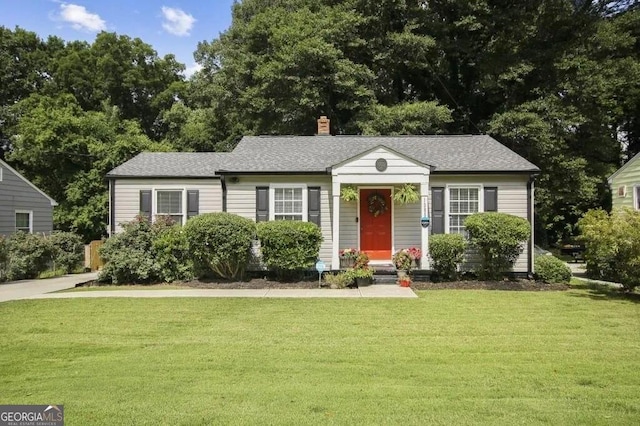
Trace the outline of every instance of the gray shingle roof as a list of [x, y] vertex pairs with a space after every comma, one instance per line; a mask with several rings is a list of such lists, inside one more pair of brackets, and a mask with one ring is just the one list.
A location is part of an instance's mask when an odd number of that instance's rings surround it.
[[382, 145], [425, 164], [433, 166], [436, 172], [539, 171], [536, 166], [489, 136], [483, 135], [453, 135], [449, 136], [328, 136], [250, 136], [244, 137], [224, 164], [223, 171], [238, 172], [281, 172], [285, 171], [312, 172], [320, 172], [378, 146]]
[[323, 172], [333, 166], [379, 146], [384, 146], [424, 164], [432, 166], [436, 172], [538, 172], [537, 167], [489, 136], [484, 135], [437, 136], [245, 136], [232, 153], [142, 153], [108, 173], [109, 177], [206, 177], [215, 176], [216, 172], [248, 173], [303, 172], [308, 173]]
[[151, 152], [144, 152], [110, 171], [106, 176], [113, 177], [212, 177], [216, 175], [215, 171], [221, 168], [225, 158], [231, 154], [227, 153], [183, 153], [171, 152], [167, 153]]

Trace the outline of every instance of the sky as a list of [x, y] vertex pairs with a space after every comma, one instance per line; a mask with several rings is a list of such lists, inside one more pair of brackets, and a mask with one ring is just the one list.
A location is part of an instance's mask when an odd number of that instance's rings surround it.
[[114, 32], [118, 34], [140, 39], [154, 48], [160, 56], [174, 54], [177, 60], [187, 67], [187, 76], [192, 74], [197, 68], [193, 56], [199, 41], [210, 41], [216, 38], [231, 25], [231, 8], [234, 0], [72, 0], [68, 1], [56, 0], [0, 0], [0, 25], [13, 30], [17, 26], [36, 33], [45, 40], [49, 35], [56, 35], [66, 41], [83, 40], [91, 43], [100, 31]]

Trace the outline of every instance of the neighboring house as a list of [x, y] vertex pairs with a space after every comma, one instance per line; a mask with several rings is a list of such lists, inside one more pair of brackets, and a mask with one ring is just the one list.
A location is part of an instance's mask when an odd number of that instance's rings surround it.
[[[464, 219], [474, 212], [499, 211], [527, 218], [533, 227], [533, 179], [540, 169], [489, 136], [331, 136], [328, 132], [328, 119], [319, 120], [318, 136], [248, 136], [243, 138], [232, 153], [143, 153], [108, 173], [110, 185], [110, 233], [119, 232], [121, 223], [131, 221], [139, 212], [151, 218], [168, 214], [183, 224], [191, 216], [204, 212], [226, 211], [259, 221], [290, 219], [314, 222], [321, 227], [324, 240], [319, 254], [329, 269], [339, 269], [339, 249], [354, 247], [367, 252], [373, 262], [390, 263], [393, 251], [413, 246], [422, 248], [422, 268], [428, 269], [428, 243], [430, 234], [464, 232]], [[412, 204], [394, 204], [391, 199], [394, 190], [404, 183], [414, 184], [420, 194], [420, 202]], [[515, 265], [514, 272], [529, 273], [533, 271], [533, 243], [532, 238]], [[352, 185], [359, 190], [360, 202], [346, 202], [339, 197], [342, 185]], [[421, 227], [421, 220], [430, 218], [429, 227]]]
[[640, 210], [640, 153], [632, 158], [608, 178], [608, 182], [611, 188], [612, 194], [612, 206], [615, 210], [617, 208], [628, 207], [636, 210]]
[[53, 208], [57, 203], [5, 162], [0, 159], [0, 235], [6, 236], [19, 231], [34, 233], [50, 233], [53, 228]]

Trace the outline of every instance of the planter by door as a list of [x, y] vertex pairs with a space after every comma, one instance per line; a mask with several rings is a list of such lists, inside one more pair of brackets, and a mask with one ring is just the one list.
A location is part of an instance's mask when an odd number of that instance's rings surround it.
[[356, 278], [356, 283], [358, 287], [370, 285], [372, 284], [372, 279], [370, 278]]

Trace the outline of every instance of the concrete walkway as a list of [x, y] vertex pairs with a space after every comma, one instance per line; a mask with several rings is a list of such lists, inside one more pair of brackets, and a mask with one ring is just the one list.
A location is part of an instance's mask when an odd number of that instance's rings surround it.
[[586, 272], [586, 263], [570, 262], [566, 263], [572, 271], [572, 276], [580, 280], [598, 284], [602, 285], [606, 285], [615, 288], [621, 288], [622, 284], [611, 282], [593, 279], [587, 277]]
[[175, 290], [123, 290], [101, 291], [85, 291], [61, 293], [34, 294], [22, 298], [30, 299], [73, 298], [102, 298], [106, 297], [121, 298], [153, 298], [186, 297], [249, 298], [415, 298], [419, 297], [409, 288], [404, 288], [397, 285], [372, 285], [356, 289], [261, 289], [257, 290], [249, 289], [183, 289]]
[[29, 280], [16, 281], [2, 284], [0, 284], [0, 302], [14, 300], [24, 299], [43, 294], [58, 291], [75, 287], [78, 284], [94, 280], [97, 278], [97, 272], [92, 273], [76, 274], [47, 279]]

